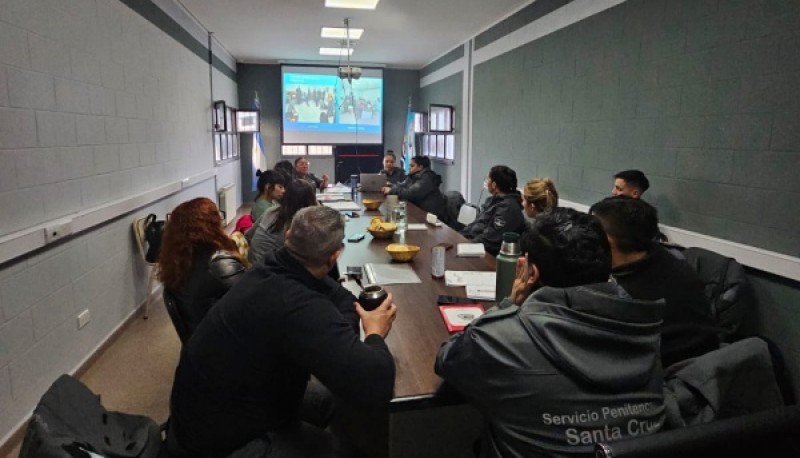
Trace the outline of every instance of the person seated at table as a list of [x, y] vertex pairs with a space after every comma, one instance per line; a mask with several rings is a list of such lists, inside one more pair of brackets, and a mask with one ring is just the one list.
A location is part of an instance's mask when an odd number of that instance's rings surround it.
[[612, 196], [624, 195], [635, 199], [639, 199], [649, 187], [649, 181], [643, 172], [634, 169], [621, 171], [614, 175], [614, 181], [612, 189]]
[[327, 187], [329, 179], [328, 175], [324, 174], [323, 173], [322, 178], [317, 178], [314, 174], [309, 172], [310, 163], [304, 156], [296, 159], [294, 163], [295, 167], [295, 175], [297, 179], [300, 179], [305, 181], [312, 185], [316, 189], [323, 190]]
[[493, 255], [498, 255], [503, 238], [503, 233], [508, 232], [521, 233], [525, 227], [525, 219], [522, 212], [521, 200], [520, 194], [517, 190], [517, 178], [514, 170], [504, 165], [496, 165], [491, 168], [485, 182], [487, 189], [491, 195], [486, 201], [476, 219], [471, 223], [460, 230], [461, 234], [477, 243], [483, 243], [485, 251]]
[[194, 331], [210, 309], [241, 277], [248, 265], [248, 261], [239, 255], [235, 242], [225, 234], [221, 215], [215, 203], [208, 198], [200, 197], [180, 204], [171, 212], [164, 229], [158, 261], [158, 278], [166, 290], [175, 297], [190, 333]]
[[249, 245], [248, 261], [254, 265], [261, 263], [267, 253], [271, 253], [283, 246], [285, 234], [294, 215], [303, 208], [317, 205], [315, 190], [306, 181], [295, 179], [288, 182], [280, 205], [268, 209], [258, 220], [247, 234]]
[[383, 159], [383, 168], [379, 173], [385, 176], [387, 180], [387, 185], [397, 184], [406, 180], [406, 173], [400, 168], [395, 166], [396, 162], [396, 157], [392, 150], [388, 150]]
[[664, 422], [663, 376], [659, 360], [659, 332], [663, 310], [662, 302], [633, 300], [617, 285], [608, 281], [611, 265], [610, 247], [600, 223], [590, 216], [568, 208], [555, 208], [537, 215], [533, 228], [523, 232], [520, 249], [527, 255], [519, 259], [511, 296], [472, 322], [465, 330], [442, 345], [436, 358], [435, 371], [482, 412], [486, 424], [480, 442], [480, 457], [591, 456], [595, 442], [620, 439], [655, 433]]
[[[394, 360], [384, 340], [390, 331], [397, 310], [391, 295], [374, 311], [365, 311], [350, 292], [326, 275], [343, 250], [344, 220], [338, 211], [322, 206], [301, 209], [294, 217], [283, 248], [267, 256], [265, 263], [253, 267], [231, 291], [211, 310], [181, 354], [172, 389], [169, 422], [165, 447], [170, 457], [224, 457], [246, 445], [264, 453], [250, 456], [332, 457], [338, 441], [331, 433], [298, 419], [309, 376], [314, 376], [337, 397], [349, 405], [369, 410], [386, 409], [392, 396], [395, 377]], [[359, 337], [359, 318], [365, 337], [362, 342]]]
[[719, 348], [718, 333], [711, 314], [711, 309], [704, 292], [704, 284], [689, 264], [668, 253], [665, 248], [655, 241], [658, 230], [657, 210], [645, 201], [624, 196], [606, 198], [590, 207], [590, 213], [597, 217], [605, 229], [612, 251], [612, 276], [633, 298], [648, 300], [664, 299], [666, 303], [663, 327], [661, 333], [661, 357], [664, 368], [688, 358], [701, 355]]
[[551, 178], [534, 178], [527, 182], [523, 190], [521, 203], [525, 214], [528, 218], [534, 218], [540, 213], [548, 209], [558, 207], [558, 193]]
[[411, 202], [425, 211], [434, 214], [445, 223], [449, 223], [446, 198], [439, 188], [442, 182], [441, 176], [430, 169], [431, 163], [428, 157], [419, 155], [413, 157], [410, 162], [410, 172], [405, 181], [382, 188], [383, 194], [397, 195], [400, 199]]
[[280, 172], [284, 174], [287, 179], [295, 179], [296, 175], [295, 169], [291, 161], [287, 160], [282, 160], [277, 162], [273, 168], [274, 171]]
[[256, 171], [256, 176], [258, 177], [257, 186], [258, 193], [250, 213], [253, 222], [257, 221], [266, 210], [278, 204], [284, 193], [287, 179], [282, 173], [271, 170], [262, 172], [260, 169]]

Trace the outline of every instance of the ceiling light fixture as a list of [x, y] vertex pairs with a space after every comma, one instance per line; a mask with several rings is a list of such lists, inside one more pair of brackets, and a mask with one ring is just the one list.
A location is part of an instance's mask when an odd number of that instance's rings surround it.
[[350, 56], [353, 52], [353, 48], [347, 47], [349, 48], [339, 48], [321, 47], [319, 50], [320, 55], [335, 56]]
[[368, 9], [375, 10], [379, 0], [325, 0], [325, 7], [334, 8]]
[[[322, 27], [321, 32], [321, 38], [348, 39], [348, 29], [344, 27]], [[349, 31], [349, 38], [352, 40], [356, 40], [360, 39], [364, 31], [364, 28], [350, 28]]]

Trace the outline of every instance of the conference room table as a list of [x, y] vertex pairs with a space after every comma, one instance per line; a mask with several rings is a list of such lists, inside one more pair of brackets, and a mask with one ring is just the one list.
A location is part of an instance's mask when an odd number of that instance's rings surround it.
[[[388, 450], [384, 455], [384, 440], [391, 442], [391, 419], [395, 413], [404, 411], [430, 409], [446, 404], [449, 397], [440, 393], [441, 380], [434, 372], [434, 365], [438, 349], [450, 336], [437, 307], [438, 294], [466, 297], [465, 287], [447, 287], [444, 278], [434, 278], [431, 273], [432, 248], [439, 244], [451, 244], [452, 248], [445, 250], [445, 268], [449, 270], [472, 271], [493, 271], [495, 267], [495, 258], [488, 254], [482, 257], [456, 257], [456, 244], [469, 241], [446, 225], [437, 226], [426, 224], [425, 230], [406, 230], [403, 234], [395, 233], [392, 239], [375, 239], [366, 230], [372, 218], [386, 216], [385, 201], [377, 211], [365, 211], [363, 205], [358, 217], [350, 217], [345, 226], [345, 239], [358, 232], [366, 235], [361, 242], [347, 242], [338, 264], [341, 273], [347, 272], [347, 266], [362, 266], [366, 263], [392, 263], [385, 247], [391, 243], [401, 242], [419, 246], [420, 251], [409, 264], [422, 283], [396, 284], [383, 285], [393, 296], [393, 300], [397, 307], [397, 315], [386, 341], [395, 361], [396, 375], [393, 398], [388, 409], [388, 417], [368, 418], [361, 427], [371, 429], [373, 436], [387, 436], [377, 440], [380, 450], [376, 450], [371, 446], [370, 456], [392, 456]], [[407, 219], [409, 224], [425, 223], [427, 213], [411, 203], [407, 203]], [[355, 201], [360, 202], [361, 198], [385, 199], [381, 194], [364, 193], [357, 196]], [[483, 302], [484, 307], [491, 307], [494, 302]]]

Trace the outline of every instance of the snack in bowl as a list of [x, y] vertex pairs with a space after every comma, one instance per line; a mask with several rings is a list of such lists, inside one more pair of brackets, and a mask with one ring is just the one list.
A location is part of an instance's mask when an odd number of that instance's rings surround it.
[[392, 237], [398, 226], [394, 223], [389, 222], [385, 222], [382, 218], [378, 217], [372, 218], [368, 227], [367, 228], [368, 232], [376, 239], [387, 239]]
[[373, 211], [378, 210], [378, 209], [382, 203], [382, 202], [383, 201], [374, 199], [365, 198], [361, 200], [361, 202], [367, 211]]
[[386, 250], [390, 255], [394, 261], [399, 262], [408, 262], [412, 260], [417, 254], [420, 250], [420, 246], [406, 244], [396, 243], [392, 243], [387, 246]]

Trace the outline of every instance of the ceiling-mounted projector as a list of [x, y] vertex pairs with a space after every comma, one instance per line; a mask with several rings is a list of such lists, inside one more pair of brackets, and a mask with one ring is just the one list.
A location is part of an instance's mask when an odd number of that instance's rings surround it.
[[349, 79], [347, 80], [359, 79], [362, 73], [362, 69], [360, 67], [346, 66], [342, 66], [338, 68], [338, 76], [342, 79]]

